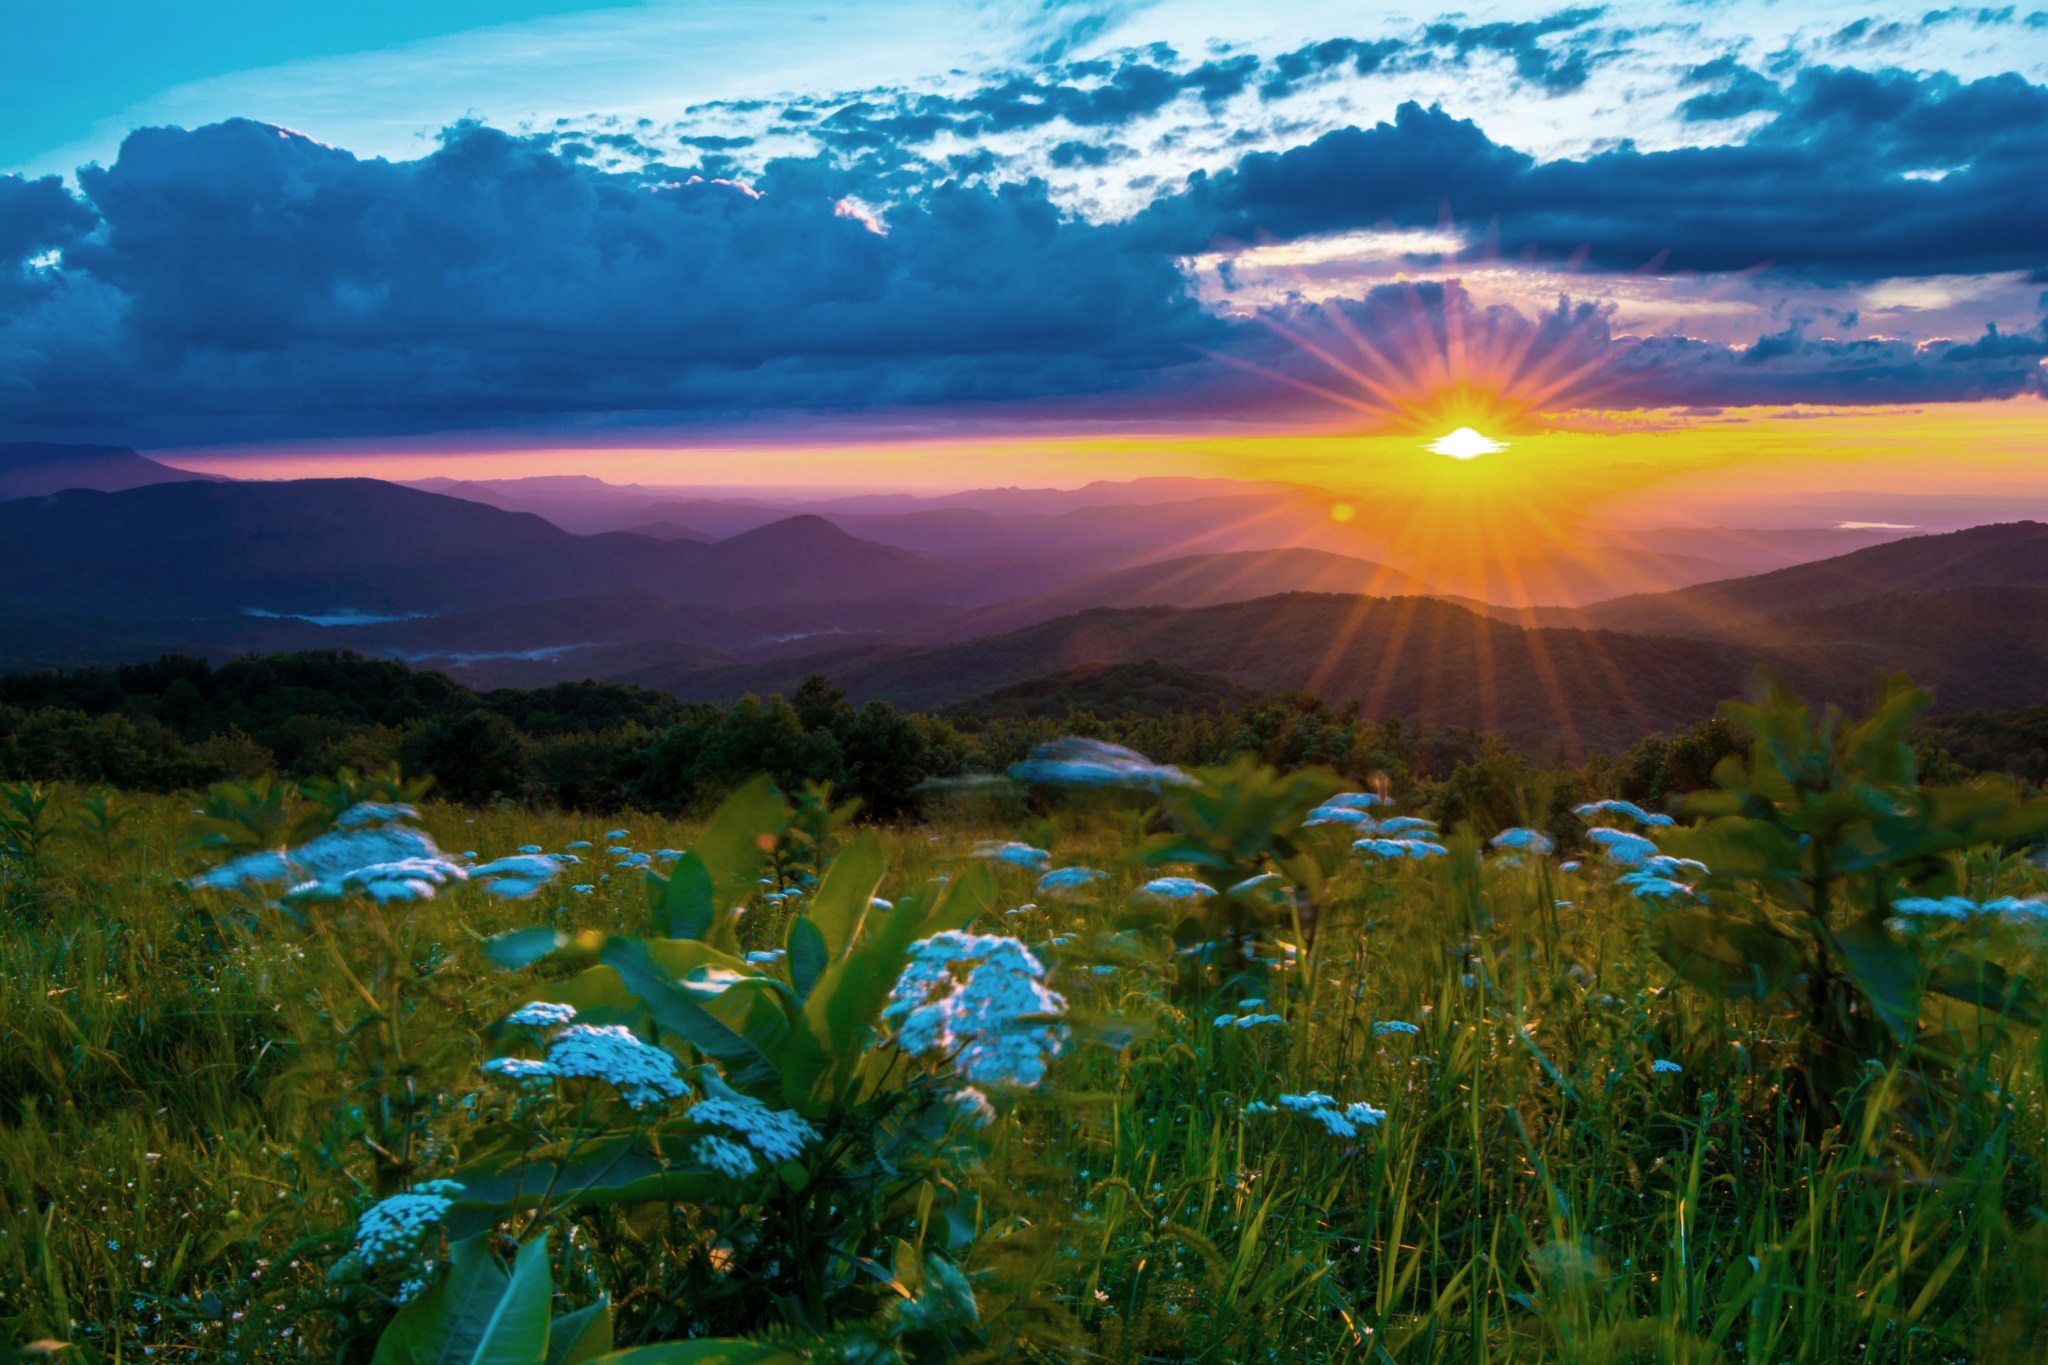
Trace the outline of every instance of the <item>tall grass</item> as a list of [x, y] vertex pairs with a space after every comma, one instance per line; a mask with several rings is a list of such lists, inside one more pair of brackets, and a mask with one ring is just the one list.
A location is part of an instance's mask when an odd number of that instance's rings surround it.
[[[1136, 1361], [2038, 1361], [2048, 1357], [2043, 1049], [2037, 1034], [1955, 1004], [1931, 1016], [1956, 1063], [1938, 1083], [1904, 1065], [1867, 1067], [1836, 1128], [1809, 1134], [1786, 1076], [1802, 1048], [1797, 1016], [1678, 987], [1650, 947], [1643, 911], [1592, 868], [1567, 874], [1539, 861], [1460, 885], [1442, 864], [1358, 867], [1342, 875], [1292, 963], [1271, 969], [1262, 1007], [1286, 1021], [1243, 1030], [1214, 1022], [1250, 992], [1194, 989], [1114, 923], [1119, 891], [1085, 904], [1045, 903], [986, 927], [1036, 943], [1065, 935], [1054, 983], [1073, 1003], [1079, 1043], [1060, 1066], [1057, 1091], [998, 1127], [983, 1216], [1033, 1228], [1051, 1255], [1040, 1357]], [[325, 1281], [377, 1179], [361, 1139], [401, 1080], [428, 1097], [472, 1087], [486, 1032], [523, 986], [489, 964], [479, 945], [490, 933], [535, 924], [641, 932], [647, 909], [635, 876], [506, 904], [465, 892], [383, 915], [345, 935], [183, 891], [185, 803], [137, 796], [116, 832], [74, 826], [47, 850], [34, 884], [12, 883], [0, 943], [0, 1347], [82, 1361], [367, 1359], [380, 1318], [334, 1295]], [[631, 828], [636, 847], [686, 846], [691, 831], [635, 812], [608, 820], [432, 805], [424, 822], [445, 848], [495, 854]], [[891, 893], [951, 869], [975, 839], [1016, 834], [963, 821], [885, 831]], [[1070, 812], [1029, 827], [1062, 861], [1125, 868], [1129, 819]], [[1386, 1120], [1350, 1142], [1290, 1113], [1247, 1113], [1247, 1105], [1312, 1090], [1385, 1108]], [[369, 952], [410, 972], [406, 1009], [383, 1042], [349, 1032]], [[602, 1278], [603, 1239], [563, 1247], [560, 1285]], [[741, 928], [747, 948], [780, 945], [779, 911], [760, 909]], [[1032, 901], [1028, 874], [1005, 871], [1008, 907]], [[2025, 890], [2038, 874], [2004, 865], [1998, 890]], [[642, 1309], [613, 1285], [623, 1323]]]

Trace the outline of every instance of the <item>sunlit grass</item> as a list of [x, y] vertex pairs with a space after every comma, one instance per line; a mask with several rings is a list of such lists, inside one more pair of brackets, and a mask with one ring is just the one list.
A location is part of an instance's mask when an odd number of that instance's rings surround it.
[[[889, 894], [957, 867], [977, 839], [1025, 837], [1066, 863], [1113, 869], [1112, 892], [979, 925], [1036, 943], [1068, 935], [1055, 976], [1085, 1040], [1058, 1069], [1059, 1100], [1029, 1103], [995, 1131], [989, 1203], [1057, 1237], [1055, 1294], [1081, 1327], [1086, 1349], [1110, 1360], [1697, 1361], [2038, 1360], [2048, 1246], [2039, 1203], [2048, 1144], [2039, 1039], [2029, 1029], [1982, 1036], [1954, 1012], [1959, 1061], [1942, 1098], [1918, 1092], [1906, 1072], [1872, 1068], [1844, 1126], [1808, 1143], [1782, 1072], [1799, 1051], [1792, 1018], [1678, 988], [1650, 949], [1643, 912], [1596, 872], [1491, 863], [1477, 887], [1461, 885], [1444, 864], [1360, 864], [1343, 874], [1290, 968], [1269, 974], [1262, 1006], [1287, 1022], [1242, 1031], [1213, 1025], [1249, 993], [1172, 986], [1170, 962], [1115, 931], [1118, 899], [1152, 874], [1127, 861], [1135, 831], [1126, 815], [1069, 813], [1013, 830], [969, 823], [885, 830]], [[142, 797], [117, 839], [63, 835], [33, 903], [20, 892], [0, 947], [0, 1343], [72, 1342], [72, 1360], [365, 1360], [378, 1322], [341, 1317], [324, 1279], [368, 1194], [368, 1165], [349, 1134], [348, 963], [315, 932], [177, 889], [186, 804]], [[534, 923], [643, 932], [647, 908], [637, 875], [619, 874], [582, 897], [559, 887], [511, 904], [465, 890], [385, 917], [421, 977], [404, 1029], [419, 1085], [468, 1087], [489, 1026], [532, 984], [485, 961], [483, 937]], [[527, 842], [554, 848], [624, 825], [636, 847], [687, 846], [690, 830], [636, 813], [607, 819], [428, 806], [425, 823], [445, 849], [501, 854]], [[1245, 1115], [1248, 1103], [1314, 1090], [1384, 1108], [1386, 1121], [1351, 1143], [1289, 1114]], [[742, 925], [744, 947], [780, 945], [779, 911], [763, 907]], [[1001, 868], [1005, 908], [1033, 902], [1030, 873]], [[2006, 867], [1998, 890], [2038, 888], [2039, 874]]]

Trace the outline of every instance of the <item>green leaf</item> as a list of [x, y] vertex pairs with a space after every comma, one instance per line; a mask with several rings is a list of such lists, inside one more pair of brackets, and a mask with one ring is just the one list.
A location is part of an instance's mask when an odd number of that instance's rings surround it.
[[531, 965], [568, 944], [570, 940], [566, 933], [550, 927], [537, 926], [498, 934], [484, 941], [484, 952], [493, 963], [504, 970], [519, 970]]
[[1830, 935], [1853, 979], [1878, 1016], [1901, 1044], [1910, 1040], [1914, 1032], [1918, 1011], [1919, 964], [1911, 947], [1887, 931], [1881, 923], [1867, 917], [1857, 919]]
[[488, 1248], [489, 1232], [453, 1242], [446, 1272], [395, 1316], [379, 1340], [372, 1365], [545, 1365], [552, 1294], [545, 1235], [520, 1247], [509, 1276]]
[[545, 1365], [584, 1365], [612, 1351], [614, 1341], [609, 1299], [601, 1299], [581, 1309], [556, 1319], [550, 1324]]
[[2037, 992], [2025, 977], [2014, 977], [1998, 964], [1959, 952], [1949, 954], [1935, 968], [1927, 984], [1928, 990], [1990, 1010], [2025, 1023], [2038, 1025], [2042, 1019]]
[[802, 1365], [806, 1357], [785, 1348], [735, 1339], [700, 1339], [631, 1348], [596, 1358], [591, 1365]]
[[925, 916], [919, 908], [906, 902], [885, 913], [855, 950], [829, 966], [805, 1002], [801, 1017], [784, 1055], [783, 1076], [787, 1101], [800, 1108], [818, 1094], [833, 1094], [843, 1087], [870, 1049], [879, 1012], [906, 965], [908, 945], [916, 938]]
[[1762, 923], [1701, 909], [1678, 909], [1661, 915], [1655, 925], [1656, 951], [1683, 979], [1731, 998], [1763, 998], [1775, 993], [1798, 972], [1798, 958], [1793, 946]]
[[872, 831], [866, 831], [835, 858], [812, 899], [808, 914], [822, 935], [830, 961], [842, 960], [860, 933], [887, 864], [879, 843]]
[[807, 998], [831, 960], [829, 948], [821, 930], [807, 915], [797, 914], [788, 921], [785, 941], [787, 960], [793, 986], [799, 1000]]
[[709, 933], [717, 915], [712, 876], [703, 859], [693, 851], [686, 851], [677, 860], [667, 878], [651, 871], [646, 877], [654, 935], [668, 939], [701, 940]]
[[719, 909], [729, 909], [751, 896], [769, 853], [788, 827], [790, 809], [774, 783], [766, 775], [754, 778], [733, 793], [712, 816], [693, 848], [711, 877], [714, 901]]
[[[742, 1083], [777, 1077], [779, 1071], [774, 1057], [761, 1041], [746, 1036], [674, 980], [650, 954], [650, 946], [635, 937], [612, 936], [600, 951], [600, 962], [615, 971], [625, 986], [644, 1001], [658, 1028], [683, 1039], [709, 1057], [739, 1066], [734, 1078]], [[700, 948], [709, 966], [717, 955], [709, 948], [691, 943], [691, 948]], [[663, 944], [672, 957], [678, 944]]]
[[452, 1236], [469, 1236], [491, 1230], [506, 1214], [535, 1208], [544, 1197], [556, 1207], [635, 1203], [646, 1201], [703, 1203], [731, 1190], [731, 1178], [657, 1155], [644, 1136], [628, 1134], [576, 1147], [573, 1160], [560, 1160], [560, 1150], [529, 1153], [519, 1146], [467, 1164], [454, 1174], [463, 1186], [444, 1222]]

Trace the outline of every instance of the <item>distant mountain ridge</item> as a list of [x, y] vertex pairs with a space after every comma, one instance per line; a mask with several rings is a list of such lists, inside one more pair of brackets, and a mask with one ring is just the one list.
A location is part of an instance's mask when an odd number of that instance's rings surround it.
[[29, 442], [0, 443], [0, 501], [43, 496], [72, 488], [110, 492], [169, 482], [211, 481], [209, 476], [178, 469], [144, 457], [129, 447]]

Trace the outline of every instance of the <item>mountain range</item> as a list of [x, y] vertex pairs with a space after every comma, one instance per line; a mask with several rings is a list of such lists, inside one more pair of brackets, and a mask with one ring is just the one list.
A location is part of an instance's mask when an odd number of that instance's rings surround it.
[[0, 668], [115, 661], [177, 650], [218, 657], [249, 651], [344, 647], [443, 669], [478, 684], [529, 685], [585, 677], [633, 682], [708, 701], [783, 689], [821, 672], [856, 698], [934, 709], [997, 695], [988, 705], [1047, 707], [1109, 665], [1114, 696], [1222, 696], [1304, 689], [1384, 715], [1498, 731], [1531, 752], [1602, 750], [1704, 715], [1762, 662], [1816, 696], [1855, 703], [1877, 672], [1904, 667], [1956, 708], [2048, 702], [2048, 526], [2023, 520], [1934, 535], [1832, 528], [1618, 530], [1593, 548], [1540, 550], [1482, 573], [1422, 575], [1389, 560], [1330, 547], [1387, 549], [1386, 537], [1346, 532], [1299, 488], [1212, 480], [1149, 480], [1071, 490], [994, 489], [933, 499], [894, 494], [804, 501], [623, 488], [580, 476], [412, 487], [365, 479], [242, 482], [197, 477], [116, 447], [0, 447], [0, 487], [31, 490], [0, 502], [0, 543], [8, 547], [9, 597], [0, 607]]

